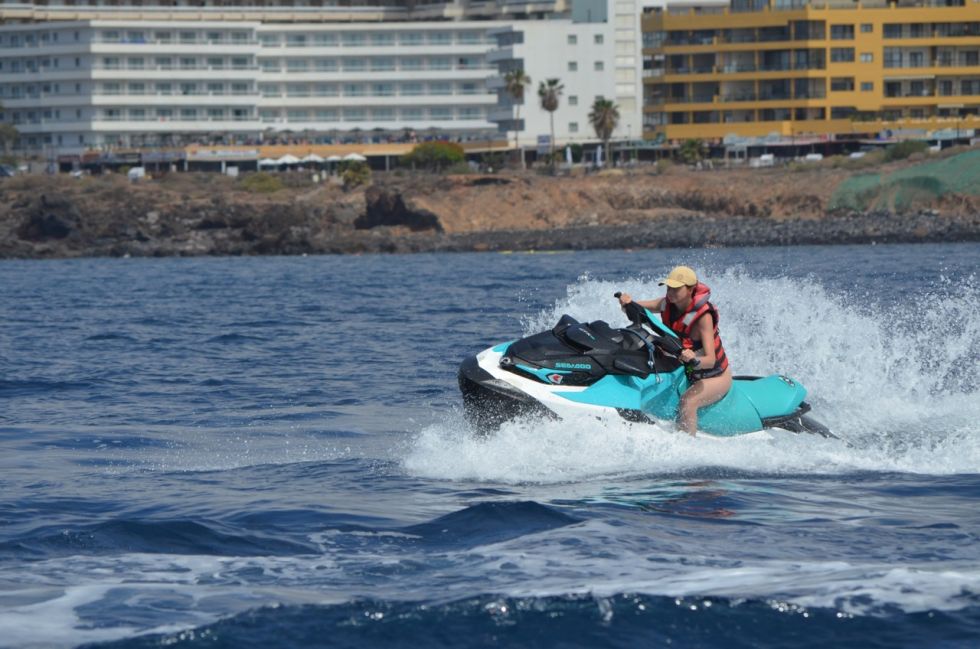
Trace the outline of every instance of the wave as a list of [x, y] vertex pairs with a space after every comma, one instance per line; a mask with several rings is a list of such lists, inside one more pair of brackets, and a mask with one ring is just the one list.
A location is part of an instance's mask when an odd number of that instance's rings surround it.
[[450, 647], [457, 649], [494, 646], [632, 648], [637, 646], [806, 648], [832, 646], [838, 648], [956, 646], [980, 632], [980, 606], [953, 613], [922, 613], [902, 616], [854, 617], [831, 608], [809, 608], [778, 600], [707, 598], [673, 598], [621, 593], [609, 596], [583, 595], [514, 598], [489, 594], [442, 603], [360, 600], [342, 604], [269, 607], [253, 610], [197, 629], [130, 639], [99, 646], [106, 647], [289, 647], [321, 646], [327, 637], [331, 647]]
[[183, 553], [195, 555], [251, 556], [306, 553], [316, 551], [312, 546], [253, 534], [227, 534], [199, 522], [184, 520], [143, 521], [122, 519], [109, 521], [93, 525], [66, 529], [62, 527], [56, 530], [44, 528], [10, 541], [0, 543], [0, 557], [11, 559], [45, 558], [83, 553], [87, 555], [127, 552], [146, 553]]

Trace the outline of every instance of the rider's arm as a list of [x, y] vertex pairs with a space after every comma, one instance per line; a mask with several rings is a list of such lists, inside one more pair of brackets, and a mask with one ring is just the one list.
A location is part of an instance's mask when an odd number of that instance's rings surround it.
[[630, 302], [634, 302], [640, 306], [649, 310], [654, 313], [658, 312], [662, 309], [663, 303], [665, 298], [661, 298], [643, 301], [637, 300], [634, 301], [628, 293], [623, 293], [619, 295], [620, 304], [624, 305]]
[[660, 298], [656, 299], [643, 301], [636, 301], [639, 305], [649, 310], [654, 313], [658, 312], [662, 309], [663, 303], [665, 298]]

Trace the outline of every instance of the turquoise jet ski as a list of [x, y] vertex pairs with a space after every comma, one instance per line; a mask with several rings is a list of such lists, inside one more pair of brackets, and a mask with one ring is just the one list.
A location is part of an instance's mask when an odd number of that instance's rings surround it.
[[[584, 417], [645, 423], [671, 422], [676, 418], [681, 394], [689, 387], [687, 368], [676, 358], [682, 348], [680, 339], [653, 314], [633, 302], [624, 307], [632, 325], [616, 330], [602, 320], [584, 323], [564, 314], [553, 329], [492, 347], [464, 360], [457, 375], [467, 419], [479, 432], [490, 433], [508, 420], [527, 415], [579, 420]], [[834, 437], [830, 430], [811, 416], [805, 387], [791, 377], [777, 374], [766, 376], [735, 376], [732, 387], [723, 399], [699, 410], [699, 431], [718, 437], [732, 437], [772, 429]]]

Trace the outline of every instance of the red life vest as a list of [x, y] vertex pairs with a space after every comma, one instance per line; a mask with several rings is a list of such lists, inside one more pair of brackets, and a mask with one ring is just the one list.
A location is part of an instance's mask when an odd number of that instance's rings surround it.
[[709, 369], [697, 371], [704, 373], [703, 379], [721, 374], [728, 368], [729, 363], [719, 335], [719, 315], [717, 309], [710, 301], [710, 289], [700, 281], [695, 287], [688, 309], [684, 313], [680, 313], [678, 308], [664, 299], [661, 314], [662, 319], [665, 325], [678, 334], [684, 348], [694, 350], [703, 347], [704, 341], [698, 341], [697, 346], [691, 337], [691, 333], [697, 320], [706, 313], [711, 315], [713, 324], [715, 359], [715, 366]]

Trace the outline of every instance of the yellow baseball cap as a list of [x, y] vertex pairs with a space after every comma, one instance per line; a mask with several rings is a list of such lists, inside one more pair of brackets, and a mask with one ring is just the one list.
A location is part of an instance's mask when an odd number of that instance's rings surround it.
[[667, 278], [659, 282], [659, 285], [665, 285], [671, 288], [678, 288], [682, 286], [694, 286], [698, 284], [697, 276], [694, 270], [686, 266], [676, 266], [669, 274]]

